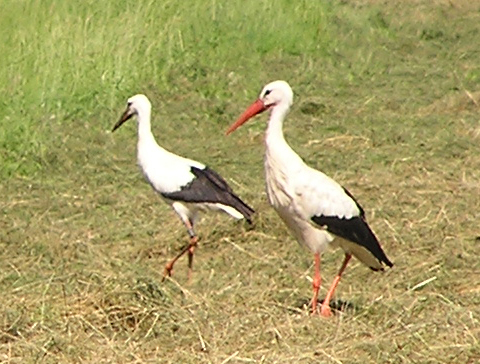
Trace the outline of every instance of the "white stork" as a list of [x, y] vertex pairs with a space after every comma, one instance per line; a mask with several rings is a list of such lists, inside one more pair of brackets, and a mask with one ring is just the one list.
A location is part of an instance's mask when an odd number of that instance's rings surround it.
[[139, 94], [128, 99], [127, 107], [119, 120], [115, 125], [112, 132], [118, 128], [126, 121], [136, 115], [138, 127], [138, 134], [137, 155], [138, 163], [146, 179], [153, 188], [173, 209], [178, 215], [186, 227], [190, 238], [190, 243], [174, 258], [165, 266], [164, 277], [170, 276], [175, 262], [188, 251], [189, 259], [188, 264], [190, 277], [192, 266], [194, 249], [198, 242], [198, 238], [194, 230], [194, 226], [198, 216], [199, 211], [208, 209], [222, 211], [237, 219], [245, 219], [250, 223], [254, 210], [246, 204], [235, 194], [227, 183], [218, 173], [201, 163], [179, 156], [168, 151], [158, 145], [151, 131], [151, 103], [145, 95]]
[[274, 81], [265, 86], [259, 95], [259, 99], [252, 104], [227, 131], [228, 135], [252, 117], [266, 110], [271, 110], [265, 137], [266, 148], [264, 161], [268, 199], [271, 204], [299, 242], [305, 245], [315, 254], [315, 273], [313, 281], [312, 313], [316, 312], [318, 293], [321, 281], [320, 270], [320, 255], [329, 245], [341, 247], [345, 253], [345, 259], [322, 304], [319, 314], [326, 316], [331, 316], [330, 301], [345, 269], [352, 255], [373, 270], [383, 270], [383, 265], [392, 266], [366, 221], [364, 210], [348, 191], [328, 176], [308, 166], [292, 149], [285, 140], [282, 129], [283, 122], [292, 104], [293, 92], [286, 81]]

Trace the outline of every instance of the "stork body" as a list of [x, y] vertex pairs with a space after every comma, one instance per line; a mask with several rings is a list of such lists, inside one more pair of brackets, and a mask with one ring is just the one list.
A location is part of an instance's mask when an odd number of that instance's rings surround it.
[[320, 312], [324, 316], [332, 315], [329, 304], [341, 276], [352, 255], [374, 270], [382, 270], [384, 265], [392, 266], [366, 221], [364, 211], [350, 193], [335, 181], [323, 173], [308, 166], [292, 149], [285, 140], [283, 133], [283, 121], [293, 101], [293, 93], [289, 85], [283, 81], [275, 81], [264, 87], [258, 100], [249, 107], [226, 133], [230, 133], [258, 113], [270, 109], [270, 116], [265, 136], [265, 170], [267, 194], [270, 203], [298, 241], [315, 254], [315, 272], [313, 284], [312, 312], [316, 312], [318, 293], [321, 281], [320, 270], [320, 255], [330, 246], [340, 246], [345, 252], [345, 259], [324, 300]]
[[180, 218], [186, 227], [190, 237], [190, 243], [173, 259], [165, 267], [164, 277], [170, 275], [175, 261], [188, 251], [189, 255], [189, 276], [191, 271], [194, 251], [198, 238], [194, 230], [194, 226], [201, 210], [215, 210], [224, 212], [237, 219], [245, 219], [250, 223], [254, 210], [246, 204], [237, 196], [233, 192], [225, 180], [216, 172], [203, 164], [193, 160], [182, 157], [170, 152], [158, 145], [151, 131], [151, 103], [145, 95], [135, 95], [128, 100], [127, 108], [113, 129], [113, 132], [127, 120], [136, 114], [138, 127], [137, 160], [141, 170], [146, 179], [155, 191], [170, 205]]

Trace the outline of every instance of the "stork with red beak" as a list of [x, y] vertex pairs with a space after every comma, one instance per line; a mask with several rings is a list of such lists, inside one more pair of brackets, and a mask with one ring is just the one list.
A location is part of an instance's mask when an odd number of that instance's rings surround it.
[[254, 210], [240, 199], [232, 190], [225, 180], [216, 172], [203, 164], [196, 161], [179, 156], [168, 151], [158, 145], [151, 131], [151, 103], [145, 95], [138, 94], [128, 99], [127, 107], [119, 120], [115, 125], [112, 132], [118, 129], [122, 124], [136, 115], [138, 127], [137, 160], [140, 167], [146, 179], [153, 188], [173, 209], [179, 216], [186, 228], [190, 237], [190, 243], [174, 258], [165, 266], [164, 277], [170, 276], [175, 262], [188, 251], [189, 278], [191, 274], [194, 250], [198, 242], [198, 238], [194, 230], [194, 226], [200, 211], [205, 210], [215, 210], [223, 212], [237, 219], [246, 219], [250, 224]]
[[331, 316], [330, 302], [343, 273], [352, 255], [373, 270], [383, 270], [384, 265], [393, 266], [382, 249], [376, 237], [366, 222], [364, 210], [354, 198], [351, 193], [325, 174], [310, 167], [295, 153], [285, 140], [282, 128], [284, 120], [293, 102], [293, 91], [286, 81], [275, 81], [265, 85], [258, 98], [227, 131], [228, 135], [254, 116], [267, 110], [271, 111], [265, 136], [266, 149], [264, 162], [267, 194], [270, 203], [298, 241], [314, 253], [314, 267], [312, 313], [316, 313], [318, 294], [321, 282], [320, 267], [320, 256], [329, 245], [341, 247], [345, 253], [344, 261], [328, 292], [320, 308], [320, 315]]

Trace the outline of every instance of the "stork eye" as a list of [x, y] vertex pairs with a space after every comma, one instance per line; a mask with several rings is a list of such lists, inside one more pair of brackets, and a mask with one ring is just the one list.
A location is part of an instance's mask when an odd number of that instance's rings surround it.
[[270, 94], [272, 90], [266, 90], [264, 96], [266, 96]]

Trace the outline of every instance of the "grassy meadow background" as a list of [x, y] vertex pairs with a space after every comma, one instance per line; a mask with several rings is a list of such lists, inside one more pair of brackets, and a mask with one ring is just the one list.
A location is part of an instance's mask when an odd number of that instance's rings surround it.
[[[119, 0], [114, 2], [86, 0], [3, 0], [0, 6], [0, 124], [0, 363], [478, 363], [480, 359], [480, 3], [473, 1], [419, 0], [397, 1], [357, 0], [336, 2], [320, 1]], [[311, 296], [312, 254], [296, 243], [266, 201], [263, 176], [263, 137], [265, 114], [228, 137], [223, 136], [228, 125], [254, 100], [263, 85], [275, 79], [287, 79], [295, 93], [294, 105], [285, 125], [286, 139], [309, 164], [325, 172], [349, 189], [365, 208], [370, 223], [395, 267], [379, 275], [355, 261], [349, 266], [335, 296], [349, 307], [329, 320], [310, 316], [307, 305]], [[161, 145], [175, 152], [204, 162], [223, 174], [239, 195], [257, 209], [254, 229], [220, 215], [205, 215], [196, 228], [202, 241], [195, 258], [193, 279], [188, 283], [185, 258], [177, 263], [173, 278], [161, 283], [164, 264], [188, 241], [181, 222], [143, 180], [136, 165], [136, 124], [132, 121], [114, 134], [109, 132], [124, 108], [127, 97], [144, 92], [153, 103], [153, 132]], [[331, 250], [323, 257], [323, 296], [342, 261], [342, 252]]]

